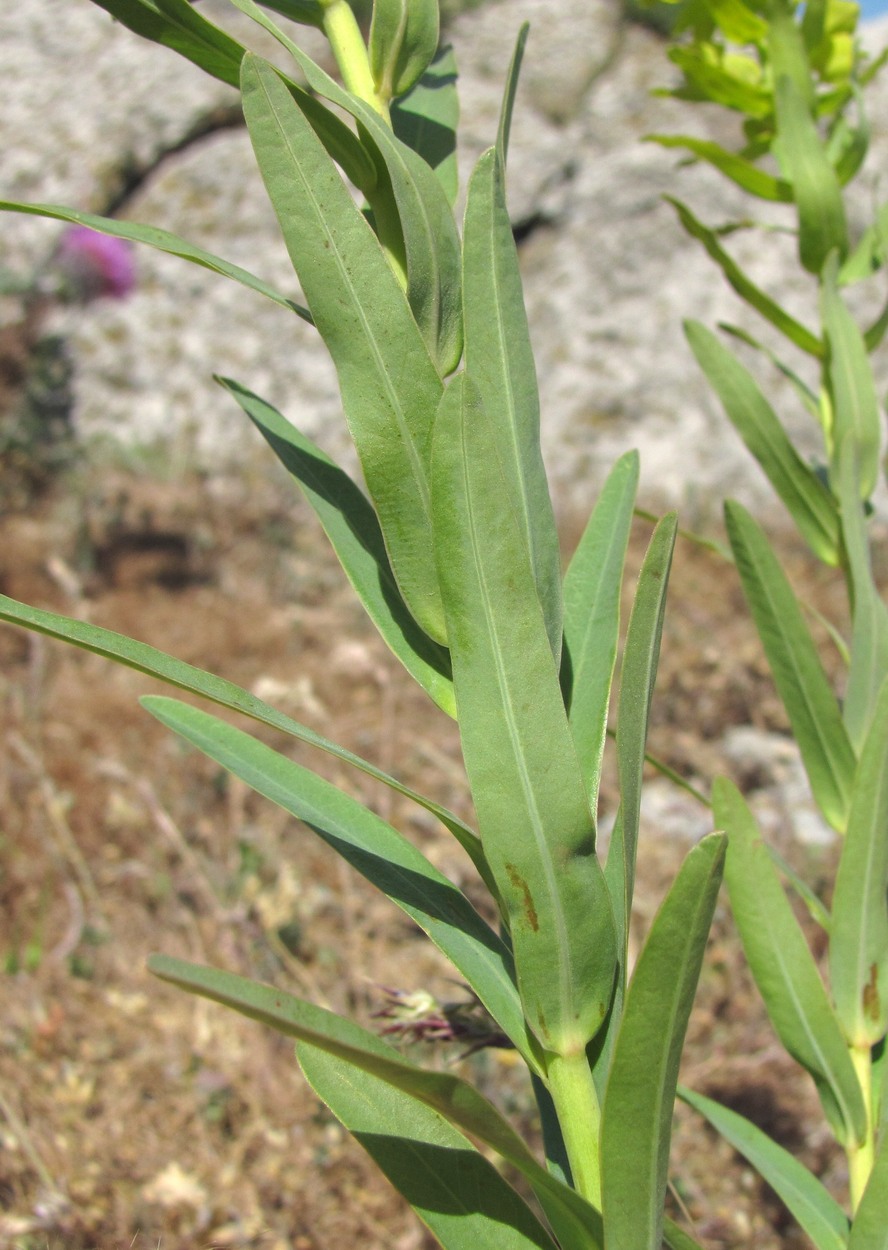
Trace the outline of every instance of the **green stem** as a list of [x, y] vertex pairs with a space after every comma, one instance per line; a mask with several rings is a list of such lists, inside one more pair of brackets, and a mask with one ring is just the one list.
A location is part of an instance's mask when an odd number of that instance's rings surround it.
[[561, 1129], [570, 1166], [574, 1188], [597, 1208], [601, 1206], [600, 1141], [601, 1109], [591, 1070], [584, 1051], [573, 1055], [552, 1057], [547, 1068], [547, 1081]]
[[323, 18], [324, 30], [339, 67], [345, 87], [354, 95], [368, 103], [390, 125], [390, 115], [387, 103], [378, 95], [371, 70], [366, 46], [353, 11], [346, 0], [320, 0], [324, 11]]
[[865, 1189], [875, 1162], [875, 1132], [873, 1120], [873, 1100], [871, 1047], [867, 1044], [850, 1047], [850, 1055], [859, 1080], [866, 1112], [866, 1131], [863, 1141], [859, 1144], [849, 1144], [846, 1151], [848, 1161], [850, 1194], [852, 1212], [856, 1211]]

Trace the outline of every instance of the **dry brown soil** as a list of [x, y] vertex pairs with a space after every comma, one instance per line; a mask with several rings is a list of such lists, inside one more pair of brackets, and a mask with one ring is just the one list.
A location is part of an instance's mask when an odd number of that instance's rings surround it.
[[[419, 1250], [435, 1243], [303, 1084], [287, 1042], [261, 1027], [155, 982], [144, 968], [148, 953], [161, 950], [253, 975], [370, 1021], [388, 986], [460, 996], [441, 960], [398, 913], [302, 827], [171, 737], [136, 702], [159, 684], [94, 656], [0, 625], [0, 1246], [26, 1250], [185, 1250], [226, 1247], [284, 1250]], [[171, 481], [136, 469], [82, 467], [26, 507], [0, 515], [0, 591], [118, 629], [234, 680], [467, 815], [455, 728], [415, 690], [371, 632], [309, 515], [263, 460], [235, 481], [196, 477]], [[728, 724], [786, 729], [731, 571], [714, 555], [681, 541], [676, 560], [651, 749], [703, 785], [720, 766], [719, 739]], [[815, 1095], [778, 1048], [750, 986], [725, 907], [719, 908], [687, 1047], [684, 1080], [752, 1116], [843, 1193], [842, 1165], [821, 1126]], [[678, 1111], [673, 1153], [674, 1190], [707, 1250], [806, 1246], [791, 1219], [736, 1155], [688, 1112]], [[259, 734], [343, 784], [399, 827], [476, 898], [471, 869], [445, 834], [421, 812], [328, 757], [259, 729]], [[446, 1049], [426, 1051], [427, 1062], [451, 1065], [481, 1085], [532, 1138], [537, 1133], [529, 1091], [509, 1053], [488, 1050], [466, 1059]], [[638, 922], [642, 929], [677, 868], [684, 846], [656, 839], [641, 847]], [[821, 609], [842, 612], [835, 581], [790, 552], [794, 573]], [[636, 569], [650, 526], [637, 523], [631, 561]], [[803, 869], [826, 881], [831, 866], [808, 855]], [[602, 807], [612, 810], [614, 793], [607, 783]], [[578, 528], [567, 518], [565, 546]]]

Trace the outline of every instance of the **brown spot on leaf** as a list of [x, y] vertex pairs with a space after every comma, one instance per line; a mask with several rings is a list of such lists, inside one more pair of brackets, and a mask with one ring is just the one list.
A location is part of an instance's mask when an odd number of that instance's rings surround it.
[[871, 963], [869, 973], [869, 980], [863, 989], [863, 1011], [866, 1016], [877, 1023], [880, 1017], [880, 1001], [878, 987], [878, 971], [876, 963]]
[[524, 916], [531, 929], [535, 932], [539, 932], [539, 921], [537, 913], [528, 884], [513, 864], [505, 864], [506, 871], [513, 886], [522, 893], [523, 901], [523, 908]]

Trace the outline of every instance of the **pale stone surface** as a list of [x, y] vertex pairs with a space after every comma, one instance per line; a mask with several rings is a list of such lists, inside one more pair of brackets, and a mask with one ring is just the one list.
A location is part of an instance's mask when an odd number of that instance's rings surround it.
[[[561, 499], [586, 500], [618, 453], [634, 444], [642, 450], [643, 492], [651, 504], [683, 503], [691, 521], [702, 519], [726, 489], [759, 504], [771, 495], [701, 379], [681, 333], [681, 318], [695, 316], [710, 326], [723, 317], [760, 331], [699, 248], [684, 236], [661, 194], [676, 193], [709, 223], [749, 211], [745, 198], [704, 167], [677, 170], [679, 155], [639, 141], [652, 129], [718, 136], [725, 120], [649, 94], [673, 73], [657, 37], [639, 28], [620, 29], [613, 0], [562, 0], [555, 13], [548, 0], [495, 0], [457, 21], [452, 34], [463, 77], [462, 175], [494, 137], [504, 76], [521, 21], [533, 22], [515, 116], [510, 162], [510, 205], [515, 221], [543, 221], [521, 250], [541, 386], [545, 453]], [[78, 421], [83, 432], [110, 431], [136, 443], [164, 439], [172, 458], [196, 454], [212, 463], [237, 461], [256, 440], [231, 402], [212, 383], [213, 372], [231, 375], [277, 404], [307, 432], [340, 453], [346, 445], [335, 376], [313, 332], [283, 310], [232, 283], [164, 255], [140, 250], [140, 291], [131, 301], [62, 314], [59, 323], [72, 337], [78, 360]], [[233, 93], [168, 51], [132, 37], [86, 0], [33, 0], [0, 9], [0, 143], [4, 152], [0, 195], [97, 207], [113, 167], [129, 154], [144, 160], [180, 135], [194, 118]], [[127, 212], [134, 218], [163, 225], [298, 294], [243, 131], [228, 131], [165, 163]], [[730, 244], [738, 258], [801, 316], [810, 315], [810, 285], [799, 276], [786, 239], [763, 251], [756, 236], [742, 235]], [[32, 218], [3, 219], [4, 264], [20, 271], [47, 256], [60, 227]], [[873, 173], [860, 181], [859, 203], [885, 191], [888, 91], [884, 81], [872, 95]], [[223, 0], [202, 0], [202, 10], [242, 34], [252, 26]], [[780, 397], [815, 451], [814, 428], [785, 388]], [[872, 40], [888, 35], [884, 20]]]

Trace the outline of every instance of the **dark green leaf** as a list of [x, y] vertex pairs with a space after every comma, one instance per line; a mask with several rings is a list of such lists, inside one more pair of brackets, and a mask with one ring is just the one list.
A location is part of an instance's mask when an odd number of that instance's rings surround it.
[[872, 368], [863, 335], [838, 291], [838, 259], [834, 254], [824, 267], [821, 286], [822, 315], [827, 348], [827, 372], [832, 410], [831, 446], [833, 467], [837, 469], [839, 453], [848, 437], [851, 441], [851, 452], [856, 460], [858, 493], [863, 500], [870, 498], [878, 479], [882, 436], [881, 421]]
[[234, 381], [219, 378], [220, 383], [231, 393], [295, 479], [319, 518], [343, 568], [383, 639], [411, 674], [443, 710], [454, 717], [455, 709], [448, 651], [424, 634], [407, 609], [394, 578], [377, 517], [365, 495], [349, 476], [320, 449], [291, 425], [276, 409]]
[[458, 174], [456, 156], [456, 134], [459, 117], [459, 104], [456, 86], [457, 68], [453, 50], [449, 46], [441, 49], [424, 75], [408, 94], [393, 102], [391, 109], [392, 126], [396, 136], [425, 160], [435, 172], [451, 205], [455, 203], [458, 192]]

